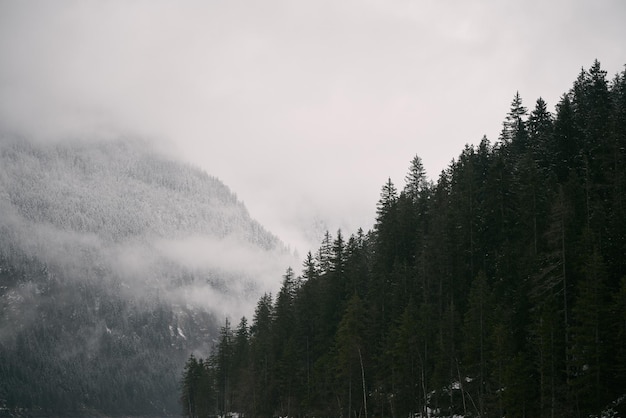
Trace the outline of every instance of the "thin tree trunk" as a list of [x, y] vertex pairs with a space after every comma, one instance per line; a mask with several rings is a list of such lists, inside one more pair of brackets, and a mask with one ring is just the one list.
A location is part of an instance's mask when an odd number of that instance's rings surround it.
[[568, 312], [567, 282], [566, 267], [565, 238], [565, 229], [564, 214], [562, 214], [561, 223], [561, 240], [562, 262], [563, 286], [563, 295], [564, 317], [565, 345], [565, 372], [566, 382], [569, 383], [570, 369], [568, 349], [569, 351], [569, 335]]
[[540, 380], [539, 378], [540, 386], [540, 415], [543, 416], [544, 407], [545, 403], [545, 370], [545, 363], [544, 365], [545, 357], [544, 353], [545, 349], [543, 334], [543, 317], [541, 316], [539, 320], [539, 357], [539, 362]]
[[369, 417], [368, 416], [367, 409], [367, 401], [366, 390], [365, 379], [363, 362], [362, 355], [360, 347], [358, 347], [358, 351], [360, 363], [361, 370], [362, 384], [363, 396], [364, 408], [364, 412], [365, 418]]
[[537, 212], [536, 195], [534, 187], [533, 188], [533, 223], [534, 245], [534, 256], [536, 256], [538, 252], [538, 246], [537, 241], [538, 243], [537, 232]]
[[458, 359], [456, 359], [455, 358], [456, 362], [457, 373], [459, 381], [459, 387], [461, 392], [462, 398], [463, 408], [464, 412], [464, 416], [467, 416], [467, 412], [465, 396], [463, 381], [461, 377], [460, 368], [459, 369]]
[[352, 413], [351, 405], [352, 397], [351, 375], [351, 373], [350, 372], [349, 383], [348, 381], [349, 385], [348, 401], [348, 418], [350, 418]]
[[550, 373], [551, 377], [551, 418], [555, 418], [556, 404], [556, 394], [555, 381], [554, 346], [554, 329], [552, 324], [550, 328], [551, 332], [550, 336], [551, 338], [550, 349], [551, 369]]
[[428, 412], [427, 401], [428, 397], [427, 394], [427, 390], [425, 382], [426, 377], [425, 376], [424, 367], [426, 366], [423, 366], [421, 371], [422, 377], [422, 387], [424, 399], [422, 410], [423, 415], [424, 415], [428, 416]]
[[479, 394], [480, 416], [484, 416], [484, 387], [485, 383], [484, 372], [485, 365], [484, 352], [484, 337], [485, 333], [484, 326], [484, 311], [483, 313], [484, 302], [483, 298], [484, 294], [484, 289], [481, 289], [480, 294], [480, 369]]

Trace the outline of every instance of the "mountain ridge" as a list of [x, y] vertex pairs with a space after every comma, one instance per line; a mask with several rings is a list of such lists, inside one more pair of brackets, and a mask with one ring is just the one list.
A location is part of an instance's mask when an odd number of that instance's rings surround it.
[[0, 141], [0, 350], [0, 368], [7, 377], [0, 385], [0, 409], [24, 408], [34, 414], [170, 415], [178, 412], [176, 389], [180, 367], [190, 352], [207, 354], [223, 315], [234, 315], [251, 309], [255, 297], [273, 286], [289, 256], [283, 244], [250, 216], [243, 203], [221, 181], [192, 166], [169, 159], [144, 142], [131, 140], [36, 142], [4, 137]]

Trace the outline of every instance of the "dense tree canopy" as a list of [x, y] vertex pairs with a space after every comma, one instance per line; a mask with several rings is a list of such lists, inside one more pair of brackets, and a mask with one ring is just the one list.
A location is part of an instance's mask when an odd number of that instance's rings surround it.
[[[241, 266], [265, 252], [268, 260], [286, 252], [278, 240], [250, 217], [245, 207], [222, 182], [193, 167], [167, 158], [143, 141], [130, 138], [40, 141], [2, 133], [0, 137], [0, 416], [84, 416], [113, 415], [160, 416], [179, 412], [177, 379], [190, 351], [207, 352], [218, 330], [218, 308], [201, 297], [189, 297], [209, 291], [223, 300], [243, 301], [258, 290], [257, 278], [236, 267], [232, 269], [215, 262], [202, 263], [178, 258], [168, 246], [173, 244], [182, 249], [184, 240], [202, 239], [205, 248], [216, 242], [227, 253], [226, 245], [236, 249]], [[215, 256], [214, 251], [206, 250], [207, 257]]]
[[[484, 137], [478, 146], [467, 146], [433, 184], [426, 181], [421, 160], [416, 155], [410, 163], [406, 186], [400, 194], [390, 178], [383, 185], [374, 229], [368, 233], [358, 232], [346, 241], [339, 230], [334, 238], [327, 234], [316, 258], [309, 253], [299, 280], [288, 270], [275, 302], [268, 295], [260, 300], [249, 333], [244, 322], [237, 334], [238, 350], [249, 355], [209, 362], [206, 376], [218, 376], [220, 370], [228, 370], [228, 391], [247, 401], [230, 407], [249, 416], [383, 416], [404, 417], [419, 413], [439, 416], [558, 417], [587, 416], [611, 408], [626, 413], [626, 210], [626, 71], [609, 81], [596, 60], [588, 71], [583, 69], [570, 92], [563, 95], [553, 115], [540, 97], [529, 114], [516, 92], [499, 140], [493, 145]], [[215, 352], [223, 352], [235, 339], [222, 339]], [[183, 381], [187, 382], [197, 360], [191, 357]], [[185, 395], [184, 412], [189, 416], [191, 392]], [[206, 413], [220, 412], [221, 404], [218, 400]]]

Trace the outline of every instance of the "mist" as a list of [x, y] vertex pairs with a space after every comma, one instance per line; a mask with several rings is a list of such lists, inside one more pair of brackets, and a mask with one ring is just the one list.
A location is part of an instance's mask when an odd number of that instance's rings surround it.
[[[299, 262], [276, 237], [271, 235], [249, 217], [247, 210], [225, 186], [196, 168], [169, 160], [140, 141], [70, 142], [57, 141], [44, 143], [5, 138], [0, 143], [3, 164], [0, 170], [1, 253], [8, 257], [18, 255], [26, 260], [36, 260], [54, 272], [58, 280], [76, 284], [82, 281], [113, 281], [128, 298], [141, 299], [158, 293], [160, 299], [171, 305], [190, 306], [210, 312], [217, 318], [239, 318], [244, 315], [251, 317], [256, 300], [264, 293], [277, 291], [286, 268]], [[24, 288], [23, 292], [37, 296]]]
[[513, 94], [518, 90], [528, 107], [541, 95], [552, 109], [580, 66], [589, 66], [596, 57], [611, 74], [619, 71], [626, 58], [621, 40], [626, 38], [626, 6], [619, 0], [603, 0], [601, 4], [580, 1], [532, 2], [505, 6], [495, 1], [413, 2], [350, 1], [235, 3], [136, 1], [81, 2], [73, 0], [51, 3], [3, 2], [0, 7], [0, 125], [4, 131], [40, 138], [144, 137], [161, 144], [168, 154], [199, 166], [231, 187], [257, 220], [302, 254], [317, 247], [324, 228], [349, 234], [372, 225], [380, 187], [390, 177], [401, 188], [411, 157], [420, 155], [430, 178], [435, 179], [466, 143], [479, 143], [483, 135], [496, 141]]
[[262, 293], [277, 293], [287, 266], [299, 274], [304, 253], [318, 249], [324, 232], [350, 234], [373, 227], [381, 187], [389, 177], [400, 191], [412, 157], [419, 154], [429, 177], [436, 180], [466, 144], [478, 144], [485, 135], [494, 144], [516, 91], [529, 109], [541, 94], [551, 111], [580, 71], [598, 59], [611, 78], [626, 61], [626, 3], [620, 0], [503, 3], [495, 0], [453, 0], [449, 2], [390, 0], [222, 2], [147, 0], [122, 0], [0, 1], [0, 317], [0, 369], [11, 372], [0, 383], [0, 409], [5, 391], [13, 391], [16, 406], [52, 404], [79, 415], [127, 415], [139, 404], [143, 416], [161, 416], [165, 410], [177, 411], [178, 374], [190, 352], [207, 357], [221, 325], [251, 316]]

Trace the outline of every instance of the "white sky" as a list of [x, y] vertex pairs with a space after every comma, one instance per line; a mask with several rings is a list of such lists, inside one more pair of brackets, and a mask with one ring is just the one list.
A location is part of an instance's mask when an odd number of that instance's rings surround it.
[[371, 228], [381, 186], [389, 176], [400, 190], [411, 158], [419, 154], [433, 180], [467, 142], [477, 144], [485, 133], [493, 143], [516, 90], [530, 109], [541, 94], [552, 110], [561, 94], [568, 90], [582, 67], [588, 68], [597, 57], [611, 77], [626, 64], [626, 2], [622, 0], [556, 1], [384, 0], [248, 0], [183, 1], [145, 0], [0, 1], [0, 130], [44, 139], [116, 135], [154, 137], [168, 150], [223, 180], [244, 201], [253, 216], [302, 254], [317, 247], [320, 239], [305, 232], [314, 228], [342, 229], [348, 235], [360, 227]]

